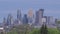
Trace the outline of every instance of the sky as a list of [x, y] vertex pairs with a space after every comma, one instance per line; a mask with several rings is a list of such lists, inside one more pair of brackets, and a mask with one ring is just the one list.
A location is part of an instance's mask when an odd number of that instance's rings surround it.
[[8, 14], [12, 14], [13, 17], [16, 18], [16, 14], [18, 9], [20, 9], [22, 13], [23, 14], [27, 13], [29, 9], [30, 8], [31, 8], [35, 11], [32, 12], [35, 12], [40, 9], [43, 8], [44, 10], [44, 15], [47, 16], [52, 16], [56, 18], [60, 18], [60, 0], [0, 0], [0, 22], [2, 22], [4, 17], [7, 18]]

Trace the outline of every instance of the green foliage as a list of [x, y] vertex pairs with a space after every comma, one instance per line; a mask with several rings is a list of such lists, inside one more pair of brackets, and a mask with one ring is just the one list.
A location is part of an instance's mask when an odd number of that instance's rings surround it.
[[[57, 29], [49, 28], [48, 30], [48, 34], [60, 34], [60, 31]], [[40, 31], [42, 31], [38, 29], [34, 29], [34, 30], [29, 33], [32, 34], [40, 34]]]
[[60, 32], [60, 27], [59, 24], [60, 26], [60, 21], [57, 21], [57, 27]]
[[[31, 31], [29, 31], [29, 26], [24, 27], [26, 26], [23, 27], [23, 26], [16, 27], [15, 29], [11, 29], [13, 30], [7, 33], [8, 34], [26, 34], [24, 33], [29, 34], [60, 34], [60, 31], [59, 30], [55, 28], [56, 29], [52, 28], [47, 28], [46, 24], [45, 27], [43, 24], [41, 28], [42, 29], [34, 29]], [[20, 29], [20, 27], [21, 27], [21, 28]], [[21, 30], [23, 31], [20, 31]]]
[[47, 26], [43, 24], [41, 28], [41, 32], [39, 33], [44, 34], [48, 34]]
[[[48, 30], [48, 34], [60, 34], [59, 30], [50, 28]], [[42, 30], [38, 29], [32, 29], [34, 30], [29, 33], [30, 34], [40, 34], [40, 31]], [[9, 34], [17, 34], [19, 33], [15, 30], [10, 31], [12, 32], [6, 33]]]
[[15, 30], [13, 30], [7, 33], [8, 34], [17, 34], [19, 33]]
[[44, 29], [45, 33], [46, 34], [48, 34], [48, 29], [46, 25], [45, 26], [45, 31]]
[[60, 34], [59, 30], [57, 29], [51, 29], [51, 28], [47, 30], [49, 31], [48, 34]]
[[60, 24], [60, 21], [57, 21], [57, 24]]
[[34, 30], [29, 33], [31, 34], [40, 34], [40, 33], [39, 29], [32, 29]]
[[8, 34], [29, 34], [29, 33], [31, 29], [28, 24], [26, 25], [22, 25], [16, 26], [13, 28], [12, 29], [9, 33], [8, 31]]

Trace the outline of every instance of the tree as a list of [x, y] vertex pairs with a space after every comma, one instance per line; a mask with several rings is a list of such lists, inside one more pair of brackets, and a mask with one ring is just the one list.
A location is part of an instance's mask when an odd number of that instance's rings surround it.
[[43, 34], [48, 34], [48, 32], [46, 24], [45, 25], [43, 24], [40, 30], [41, 30], [40, 33]]
[[45, 33], [46, 34], [48, 34], [48, 30], [46, 24], [45, 26], [45, 31], [44, 29]]
[[57, 27], [60, 32], [60, 21], [57, 21]]
[[48, 30], [48, 34], [60, 34], [60, 31], [56, 28], [49, 28]]
[[35, 28], [28, 34], [40, 34], [40, 29], [35, 29]]

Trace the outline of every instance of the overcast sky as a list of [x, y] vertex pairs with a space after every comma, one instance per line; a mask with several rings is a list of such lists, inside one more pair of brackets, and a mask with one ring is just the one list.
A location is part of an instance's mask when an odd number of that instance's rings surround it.
[[34, 11], [35, 13], [38, 9], [42, 8], [46, 11], [44, 11], [44, 15], [56, 17], [54, 18], [60, 18], [60, 0], [0, 0], [0, 22], [2, 22], [3, 18], [8, 16], [8, 15], [10, 12], [15, 19], [17, 10], [18, 9], [20, 8], [22, 12], [22, 14], [27, 13], [27, 12], [29, 9], [30, 8], [34, 8], [32, 9], [36, 11]]

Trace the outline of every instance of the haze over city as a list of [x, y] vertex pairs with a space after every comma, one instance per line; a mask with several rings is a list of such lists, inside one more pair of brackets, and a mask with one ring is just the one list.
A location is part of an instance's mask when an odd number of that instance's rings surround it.
[[59, 18], [60, 16], [59, 17], [60, 11], [60, 0], [0, 0], [0, 22], [2, 22], [3, 18], [8, 16], [8, 15], [10, 12], [15, 19], [16, 17], [17, 13], [16, 15], [18, 9], [20, 9], [22, 13], [23, 14], [27, 13], [29, 10], [29, 8], [32, 8], [34, 12], [41, 8], [45, 9], [44, 10], [44, 15], [51, 16], [56, 17], [54, 18]]

